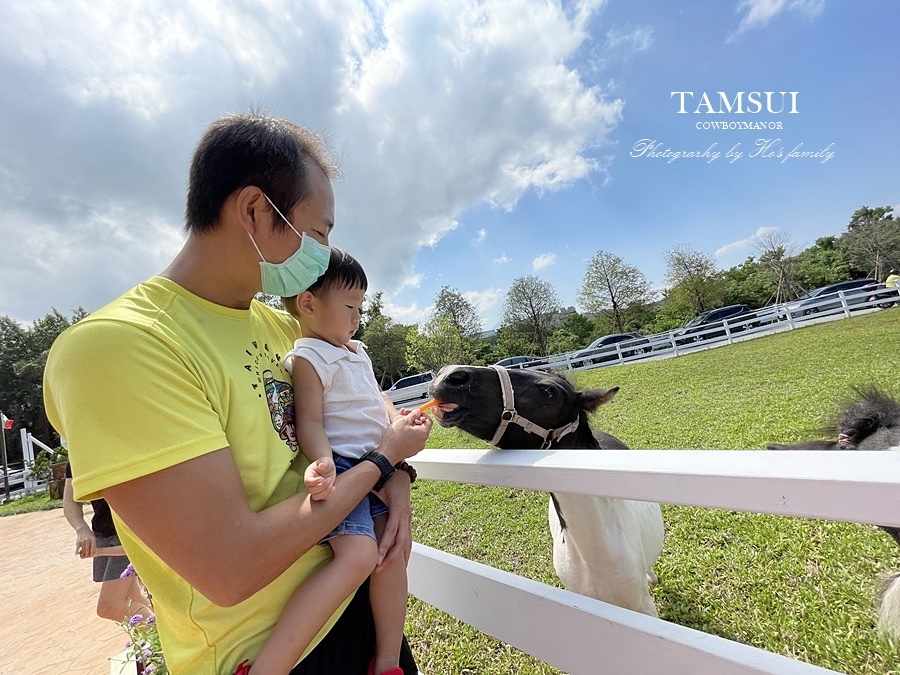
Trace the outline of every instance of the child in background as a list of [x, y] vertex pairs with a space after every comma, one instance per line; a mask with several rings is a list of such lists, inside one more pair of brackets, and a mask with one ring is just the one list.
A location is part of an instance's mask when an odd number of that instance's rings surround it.
[[[304, 393], [294, 400], [296, 433], [300, 448], [310, 463], [305, 473], [305, 484], [313, 500], [326, 500], [335, 490], [335, 476], [370, 458], [390, 423], [399, 413], [420, 415], [419, 423], [431, 426], [431, 420], [419, 412], [397, 411], [376, 383], [371, 362], [362, 343], [352, 338], [359, 328], [361, 306], [367, 287], [366, 273], [351, 255], [332, 247], [328, 270], [305, 292], [283, 301], [288, 311], [300, 321], [303, 336], [285, 358], [285, 366], [292, 374], [294, 390]], [[307, 580], [293, 595], [252, 668], [245, 666], [237, 672], [264, 675], [287, 673], [340, 603], [371, 575], [370, 595], [376, 635], [376, 652], [369, 669], [370, 675], [404, 675], [398, 665], [407, 605], [406, 560], [400, 559], [378, 568], [378, 546], [387, 516], [387, 507], [373, 494], [369, 494], [325, 540], [333, 548], [334, 560]], [[414, 471], [404, 462], [396, 467], [414, 476]]]

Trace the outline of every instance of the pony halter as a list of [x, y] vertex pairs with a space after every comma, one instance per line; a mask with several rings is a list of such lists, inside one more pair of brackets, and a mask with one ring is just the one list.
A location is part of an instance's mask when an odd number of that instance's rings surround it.
[[489, 366], [497, 372], [501, 385], [504, 408], [498, 428], [489, 444], [494, 446], [498, 444], [510, 423], [518, 425], [527, 432], [541, 437], [543, 441], [540, 449], [546, 449], [566, 435], [576, 430], [579, 424], [580, 415], [572, 422], [559, 428], [548, 430], [534, 423], [519, 415], [515, 408], [514, 395], [508, 372], [504, 367], [493, 365]]

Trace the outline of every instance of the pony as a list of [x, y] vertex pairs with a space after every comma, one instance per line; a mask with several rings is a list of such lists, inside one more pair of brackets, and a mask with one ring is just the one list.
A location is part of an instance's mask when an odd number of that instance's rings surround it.
[[[500, 449], [628, 449], [627, 445], [611, 435], [590, 429], [588, 415], [615, 396], [619, 388], [577, 390], [563, 375], [533, 370], [453, 365], [444, 367], [430, 386], [429, 393], [438, 403], [434, 408], [436, 420], [444, 427], [455, 427]], [[548, 518], [552, 537], [554, 567], [562, 583], [568, 590], [622, 607], [656, 617], [658, 613], [649, 591], [649, 585], [659, 582], [651, 568], [661, 553], [664, 537], [664, 527], [659, 504], [557, 492], [550, 495]]]
[[[836, 436], [836, 440], [810, 440], [788, 445], [771, 443], [766, 446], [770, 450], [860, 450], [865, 451], [900, 450], [900, 403], [876, 387], [853, 387], [855, 396], [844, 403], [843, 410], [830, 425], [818, 431], [823, 435]], [[883, 575], [876, 600], [878, 608], [877, 628], [882, 633], [894, 639], [900, 639], [900, 572]], [[900, 545], [900, 528], [889, 526], [878, 526], [886, 532]]]

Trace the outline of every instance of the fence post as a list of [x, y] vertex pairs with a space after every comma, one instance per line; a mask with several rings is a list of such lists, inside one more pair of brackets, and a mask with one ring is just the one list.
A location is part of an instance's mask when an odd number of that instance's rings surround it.
[[839, 291], [838, 293], [842, 308], [846, 318], [850, 318], [850, 313], [848, 303], [847, 303], [844, 291]]
[[28, 465], [34, 463], [34, 449], [31, 440], [31, 435], [26, 431], [28, 430], [24, 428], [20, 430], [21, 440], [21, 444], [23, 456], [25, 482], [24, 485], [26, 493], [37, 490], [38, 483], [34, 478], [31, 471], [28, 469]]

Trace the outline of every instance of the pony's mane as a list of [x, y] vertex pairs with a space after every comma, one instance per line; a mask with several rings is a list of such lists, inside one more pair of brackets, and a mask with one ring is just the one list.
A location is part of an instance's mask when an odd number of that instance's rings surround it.
[[879, 428], [895, 426], [900, 425], [900, 405], [896, 398], [886, 393], [877, 386], [870, 385], [861, 387], [852, 387], [855, 395], [842, 404], [843, 411], [835, 416], [830, 424], [818, 432], [832, 436], [853, 429], [858, 437], [860, 432], [864, 432], [863, 436], [854, 438], [854, 442], [858, 443], [863, 438]]

